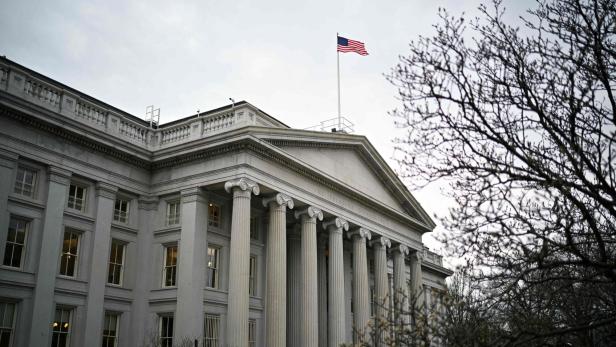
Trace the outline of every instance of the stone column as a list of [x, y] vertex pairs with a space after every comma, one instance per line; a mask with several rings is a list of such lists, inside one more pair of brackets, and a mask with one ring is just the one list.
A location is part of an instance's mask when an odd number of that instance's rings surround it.
[[411, 275], [411, 290], [410, 297], [415, 301], [416, 309], [422, 309], [425, 303], [424, 298], [424, 294], [422, 276], [422, 269], [421, 269], [423, 258], [423, 252], [419, 251], [415, 251], [411, 253], [410, 259], [411, 259], [410, 265]]
[[323, 214], [321, 210], [312, 206], [307, 207], [295, 212], [295, 217], [301, 220], [301, 272], [302, 276], [300, 289], [302, 318], [300, 332], [300, 347], [314, 347], [318, 346], [318, 304], [317, 267], [316, 226], [316, 220], [323, 220]]
[[370, 312], [369, 281], [368, 280], [368, 269], [366, 249], [366, 240], [371, 240], [371, 234], [369, 230], [363, 228], [359, 228], [348, 234], [353, 239], [353, 295], [354, 319], [355, 341], [357, 344], [358, 337], [362, 337], [364, 343], [370, 344], [370, 328], [369, 326]]
[[265, 313], [266, 321], [266, 346], [278, 347], [282, 347], [286, 346], [286, 302], [287, 278], [286, 273], [287, 269], [286, 228], [286, 210], [294, 208], [294, 202], [289, 196], [279, 193], [270, 198], [263, 199], [263, 205], [269, 208], [269, 218], [266, 251], [266, 286], [267, 284]]
[[373, 248], [374, 262], [374, 278], [375, 286], [374, 301], [376, 306], [375, 319], [375, 325], [377, 340], [377, 346], [382, 346], [384, 339], [389, 333], [387, 328], [388, 324], [380, 324], [382, 323], [386, 323], [388, 319], [389, 289], [387, 271], [387, 248], [391, 247], [391, 243], [389, 239], [385, 237], [379, 237], [381, 238], [371, 241], [370, 243]]
[[327, 278], [328, 274], [327, 267], [327, 254], [326, 256], [328, 239], [324, 233], [319, 233], [317, 241], [317, 262], [318, 284], [318, 315], [319, 327], [318, 325], [319, 333], [319, 346], [327, 346], [328, 336], [327, 332], [328, 330], [328, 322], [327, 318], [328, 312], [328, 296], [328, 282]]
[[403, 325], [408, 324], [408, 304], [407, 281], [405, 259], [409, 252], [407, 247], [401, 244], [396, 247], [392, 248], [394, 271], [393, 275], [394, 279], [394, 284], [393, 288], [394, 292], [394, 316], [398, 318], [397, 324]]
[[[8, 212], [8, 197], [14, 190], [14, 177], [15, 179], [14, 171], [17, 165], [18, 154], [0, 149], [0, 175], [1, 179], [0, 184], [0, 241], [0, 245], [4, 245], [4, 243], [7, 239], [9, 225], [10, 215]], [[0, 259], [4, 259], [5, 247], [0, 247]]]
[[225, 191], [233, 193], [233, 205], [231, 229], [229, 281], [228, 299], [227, 334], [227, 347], [245, 347], [248, 343], [249, 293], [248, 295], [250, 243], [250, 200], [252, 194], [259, 195], [259, 185], [245, 178], [238, 178], [225, 183]]
[[[141, 278], [135, 281], [133, 293], [133, 301], [131, 307], [131, 322], [130, 346], [142, 346], [146, 340], [146, 325], [152, 324], [150, 320], [142, 317], [149, 317], [149, 302], [151, 283], [148, 279], [153, 275], [152, 253], [153, 231], [158, 210], [158, 205], [159, 199], [154, 196], [140, 196], [138, 199], [138, 230], [136, 247], [137, 255], [135, 258], [136, 264], [136, 276], [140, 278], [140, 274], [144, 274], [145, 279]], [[157, 266], [156, 271], [160, 271]]]
[[175, 314], [174, 335], [179, 340], [185, 339], [202, 341], [204, 326], [203, 314], [204, 310], [203, 302], [204, 298], [203, 293], [205, 281], [206, 261], [204, 254], [207, 249], [206, 243], [207, 235], [207, 200], [200, 187], [181, 190], [181, 230], [178, 251], [177, 305]]
[[347, 220], [339, 218], [335, 218], [323, 224], [323, 228], [327, 230], [329, 234], [329, 270], [328, 283], [329, 287], [328, 298], [329, 303], [328, 320], [328, 346], [332, 347], [336, 347], [345, 342], [346, 329], [345, 322], [344, 270], [343, 253], [343, 232], [347, 232], [349, 228]]
[[66, 170], [53, 166], [48, 168], [48, 188], [46, 205], [44, 215], [40, 255], [36, 275], [36, 283], [33, 295], [33, 312], [30, 329], [29, 347], [47, 346], [51, 340], [50, 333], [50, 325], [52, 321], [54, 312], [54, 291], [63, 237], [63, 213], [66, 206], [71, 173]]
[[101, 182], [96, 183], [96, 218], [93, 236], [93, 244], [87, 302], [85, 333], [89, 344], [96, 346], [101, 345], [102, 341], [102, 335], [104, 311], [104, 297], [107, 278], [109, 256], [111, 237], [110, 233], [114, 207], [117, 191], [117, 187]]
[[300, 327], [302, 319], [301, 314], [302, 314], [300, 300], [301, 302], [301, 259], [300, 255], [301, 251], [301, 226], [298, 224], [294, 224], [288, 236], [287, 256], [288, 260], [287, 267], [287, 286], [288, 290], [287, 303], [287, 342], [286, 346], [300, 346]]

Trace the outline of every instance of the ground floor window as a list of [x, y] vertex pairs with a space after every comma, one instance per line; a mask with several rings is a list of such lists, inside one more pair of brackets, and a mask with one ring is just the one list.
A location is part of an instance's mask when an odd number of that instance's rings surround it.
[[203, 347], [218, 347], [220, 339], [219, 336], [220, 320], [220, 316], [215, 314], [205, 314], [204, 319], [204, 340]]
[[52, 324], [52, 347], [68, 347], [70, 343], [71, 326], [72, 322], [71, 323], [72, 310], [63, 308], [56, 308], [54, 320]]

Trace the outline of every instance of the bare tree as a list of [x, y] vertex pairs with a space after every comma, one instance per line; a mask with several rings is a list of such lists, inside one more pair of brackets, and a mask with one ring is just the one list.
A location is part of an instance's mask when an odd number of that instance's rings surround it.
[[[421, 37], [410, 44], [410, 51], [386, 77], [398, 88], [402, 106], [392, 113], [399, 125], [407, 129], [405, 137], [397, 139], [397, 152], [402, 174], [421, 185], [443, 179], [448, 181], [455, 206], [443, 223], [450, 232], [442, 239], [458, 256], [473, 255], [467, 259], [479, 270], [475, 274], [477, 279], [488, 281], [493, 299], [506, 300], [520, 299], [529, 293], [540, 294], [542, 287], [552, 294], [545, 300], [556, 300], [562, 306], [571, 301], [571, 296], [578, 296], [586, 302], [588, 314], [565, 318], [570, 312], [560, 312], [550, 324], [521, 329], [505, 319], [500, 321], [509, 331], [509, 344], [555, 335], [561, 336], [576, 332], [592, 333], [607, 325], [614, 327], [616, 304], [616, 172], [616, 0], [540, 0], [536, 9], [529, 10], [518, 28], [506, 22], [507, 14], [500, 1], [480, 8], [480, 17], [469, 21], [440, 10], [441, 23], [435, 25], [436, 33], [433, 37]], [[579, 291], [564, 291], [572, 286], [596, 289], [591, 296]]]

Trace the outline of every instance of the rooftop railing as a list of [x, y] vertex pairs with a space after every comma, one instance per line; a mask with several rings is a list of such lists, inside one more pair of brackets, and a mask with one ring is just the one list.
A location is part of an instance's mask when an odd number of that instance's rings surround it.
[[312, 126], [303, 130], [317, 131], [328, 132], [337, 132], [348, 133], [350, 134], [354, 132], [354, 125], [351, 121], [344, 117], [337, 117], [323, 121], [322, 121], [317, 125]]

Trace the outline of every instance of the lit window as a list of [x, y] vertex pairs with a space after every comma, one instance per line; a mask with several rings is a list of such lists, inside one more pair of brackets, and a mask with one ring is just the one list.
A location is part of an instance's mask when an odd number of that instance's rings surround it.
[[69, 208], [84, 212], [85, 208], [85, 203], [86, 193], [87, 189], [83, 187], [75, 185], [76, 184], [71, 184], [69, 190], [68, 205], [67, 203], [68, 208]]
[[35, 192], [36, 180], [37, 175], [36, 171], [28, 169], [22, 167], [18, 167], [17, 172], [15, 183], [14, 192], [24, 196], [33, 197]]
[[111, 244], [109, 261], [108, 276], [108, 283], [118, 285], [122, 285], [124, 255], [126, 246], [123, 242], [116, 240], [112, 240]]
[[176, 285], [177, 261], [177, 246], [166, 246], [165, 249], [165, 254], [163, 276], [163, 286], [168, 287]]
[[128, 222], [129, 210], [129, 202], [126, 200], [120, 199], [116, 199], [115, 203], [113, 220], [116, 221], [123, 223], [127, 223]]
[[15, 314], [16, 308], [14, 303], [0, 302], [0, 346], [11, 346], [13, 337]]
[[220, 206], [216, 204], [212, 203], [211, 202], [208, 206], [208, 226], [219, 227], [220, 227], [220, 220], [221, 215]]
[[219, 262], [220, 248], [216, 246], [208, 246], [208, 261], [207, 266], [208, 270], [207, 279], [207, 287], [214, 288], [219, 288], [219, 281], [218, 277], [219, 269]]
[[248, 326], [248, 346], [251, 347], [255, 347], [256, 345], [256, 320], [254, 319], [249, 319]]
[[219, 347], [219, 337], [220, 317], [219, 315], [211, 314], [205, 314], [204, 319], [204, 338], [203, 347]]
[[250, 239], [254, 240], [258, 240], [259, 238], [259, 218], [257, 217], [252, 217], [250, 220]]
[[256, 280], [257, 264], [257, 260], [255, 256], [250, 256], [249, 265], [249, 295], [251, 296], [255, 296], [256, 294]]
[[61, 258], [60, 270], [60, 274], [66, 276], [75, 277], [77, 270], [77, 259], [78, 255], [79, 235], [78, 233], [71, 231], [65, 231], [64, 235]]
[[173, 347], [173, 331], [174, 317], [171, 315], [160, 316], [160, 347]]
[[52, 324], [52, 330], [53, 334], [52, 339], [52, 347], [68, 347], [70, 344], [71, 322], [71, 317], [72, 311], [67, 309], [61, 309], [57, 308], [55, 311], [55, 316], [54, 320]]
[[11, 217], [10, 220], [4, 256], [3, 265], [18, 268], [22, 268], [25, 252], [25, 244], [29, 223], [25, 220]]
[[167, 225], [172, 225], [179, 224], [180, 220], [180, 205], [179, 201], [174, 201], [172, 202], [168, 202], [167, 207]]
[[116, 347], [118, 344], [118, 326], [119, 316], [118, 314], [106, 313], [104, 319], [103, 339], [102, 344], [103, 347]]

